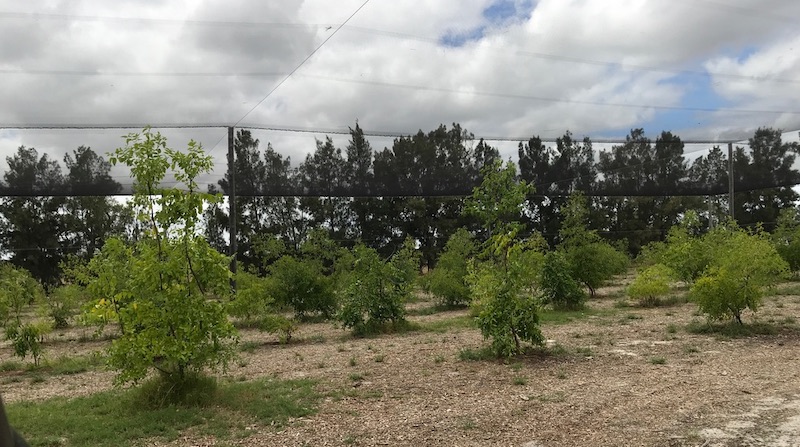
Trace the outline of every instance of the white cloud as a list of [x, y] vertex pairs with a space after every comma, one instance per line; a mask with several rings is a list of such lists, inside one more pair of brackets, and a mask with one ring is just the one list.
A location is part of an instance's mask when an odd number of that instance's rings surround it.
[[[797, 111], [797, 83], [765, 82], [764, 76], [800, 80], [800, 33], [789, 19], [800, 13], [800, 3], [783, 1], [639, 0], [540, 0], [527, 18], [496, 22], [483, 15], [491, 0], [416, 2], [392, 2], [372, 0], [290, 79], [243, 120], [249, 124], [345, 129], [357, 120], [368, 130], [412, 132], [458, 122], [478, 136], [558, 136], [569, 128], [577, 137], [602, 135], [648, 124], [658, 126], [665, 111], [653, 108], [613, 107], [589, 104], [600, 103], [679, 107], [692, 98], [686, 95], [705, 78], [677, 73], [682, 70], [718, 72], [754, 77], [755, 81], [712, 75], [713, 92], [737, 109]], [[238, 121], [364, 1], [360, 0], [194, 1], [92, 0], [15, 2], [0, 0], [0, 39], [16, 44], [1, 47], [0, 124], [75, 123], [232, 123]], [[674, 130], [683, 137], [710, 138], [745, 134], [758, 126], [800, 127], [800, 114], [698, 113], [697, 126]], [[98, 133], [56, 132], [0, 133], [0, 153], [7, 154], [20, 143], [62, 152], [86, 143], [103, 152], [118, 145], [120, 130]], [[298, 162], [313, 148], [313, 135], [264, 133], [261, 139]], [[211, 148], [225, 130], [172, 132], [179, 147], [192, 135]], [[440, 45], [441, 38], [449, 35], [476, 36], [458, 48]], [[104, 76], [66, 75], [65, 71], [112, 73]], [[666, 71], [640, 70], [636, 66], [659, 67]], [[168, 76], [164, 73], [191, 73], [195, 76]], [[378, 149], [392, 142], [388, 139], [373, 145]], [[36, 16], [14, 15], [9, 12], [47, 14]], [[202, 77], [200, 73], [238, 74]], [[224, 140], [214, 153], [224, 155]], [[649, 127], [651, 135], [662, 129]]]

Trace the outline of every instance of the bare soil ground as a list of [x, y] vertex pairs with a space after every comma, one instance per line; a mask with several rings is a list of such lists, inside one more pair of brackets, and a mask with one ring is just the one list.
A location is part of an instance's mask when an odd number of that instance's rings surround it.
[[[599, 290], [599, 296], [588, 303], [594, 314], [562, 324], [546, 323], [541, 327], [550, 347], [547, 354], [535, 353], [508, 362], [458, 360], [463, 348], [478, 349], [485, 344], [478, 330], [446, 322], [462, 320], [469, 311], [453, 311], [409, 318], [430, 329], [357, 340], [329, 323], [303, 325], [292, 344], [280, 346], [274, 336], [253, 331], [242, 332], [242, 342], [252, 347], [228, 373], [238, 380], [261, 377], [318, 379], [320, 391], [332, 393], [320, 403], [318, 414], [293, 421], [283, 428], [255, 427], [248, 438], [220, 441], [190, 434], [168, 445], [319, 446], [553, 446], [800, 446], [800, 333], [793, 320], [800, 317], [800, 295], [768, 296], [757, 315], [747, 314], [746, 321], [773, 322], [777, 328], [774, 334], [731, 339], [685, 331], [689, 322], [704, 321], [691, 303], [655, 308], [618, 308], [619, 286]], [[41, 383], [13, 379], [15, 372], [0, 373], [0, 391], [7, 401], [40, 399], [54, 395], [75, 396], [110, 388], [111, 372], [93, 371], [73, 375], [49, 377]], [[78, 332], [66, 332], [47, 345], [48, 356], [83, 355], [102, 348], [107, 342], [77, 342]], [[0, 358], [11, 359], [9, 347], [3, 344]], [[416, 309], [433, 305], [425, 300], [415, 305]], [[437, 332], [430, 328], [437, 321]]]

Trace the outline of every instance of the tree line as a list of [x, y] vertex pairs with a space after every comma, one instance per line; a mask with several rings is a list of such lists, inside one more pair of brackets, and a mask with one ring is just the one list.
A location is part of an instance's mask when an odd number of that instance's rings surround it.
[[[433, 267], [450, 236], [462, 226], [475, 234], [488, 233], [479, 220], [463, 212], [466, 198], [482, 182], [481, 169], [500, 160], [499, 150], [455, 124], [395, 139], [390, 148], [374, 149], [357, 123], [345, 148], [336, 147], [331, 138], [316, 142], [315, 150], [297, 165], [268, 144], [263, 145], [247, 130], [239, 130], [234, 141], [238, 234], [238, 258], [244, 265], [262, 269], [269, 264], [264, 245], [277, 238], [291, 251], [298, 252], [313, 230], [321, 227], [332, 240], [349, 247], [360, 241], [387, 257], [400, 250], [407, 236], [418, 242], [422, 264]], [[570, 194], [581, 191], [588, 199], [588, 227], [634, 256], [650, 241], [661, 240], [687, 210], [695, 210], [706, 226], [727, 213], [728, 168], [727, 148], [716, 147], [692, 160], [681, 138], [664, 131], [653, 141], [640, 129], [633, 129], [623, 142], [598, 153], [589, 137], [578, 141], [569, 131], [548, 146], [537, 136], [518, 144], [518, 177], [534, 187], [527, 195], [523, 217], [527, 231], [539, 231], [550, 246], [557, 244]], [[64, 157], [64, 165], [33, 148], [23, 146], [6, 159], [9, 166], [0, 183], [0, 249], [10, 262], [29, 271], [46, 284], [56, 283], [68, 254], [89, 259], [111, 235], [137, 239], [137, 226], [132, 208], [108, 197], [91, 196], [92, 192], [119, 193], [123, 187], [110, 176], [110, 164], [90, 148], [81, 146]], [[799, 145], [782, 141], [780, 130], [759, 128], [745, 146], [734, 150], [735, 217], [744, 226], [761, 222], [768, 231], [775, 226], [780, 209], [792, 207], [798, 198], [791, 186], [800, 183], [800, 174], [794, 165]], [[211, 245], [221, 251], [227, 251], [228, 208], [215, 204], [205, 209], [202, 230]], [[229, 194], [231, 181], [228, 174], [207, 192]], [[35, 196], [18, 196], [21, 191]]]

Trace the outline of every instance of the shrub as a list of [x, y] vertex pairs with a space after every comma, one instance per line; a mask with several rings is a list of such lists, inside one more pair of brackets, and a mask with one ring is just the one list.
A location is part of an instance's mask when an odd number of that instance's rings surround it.
[[436, 266], [429, 274], [427, 280], [426, 288], [440, 300], [441, 305], [449, 307], [467, 305], [470, 300], [470, 291], [466, 280], [468, 260], [475, 254], [477, 248], [472, 235], [464, 228], [458, 230], [450, 237]]
[[77, 285], [71, 284], [59, 287], [52, 291], [47, 297], [47, 304], [49, 315], [52, 319], [54, 329], [61, 329], [69, 326], [69, 321], [77, 314], [81, 307], [86, 301], [86, 293], [84, 289]]
[[9, 325], [18, 326], [22, 324], [21, 319], [23, 311], [30, 305], [41, 300], [44, 295], [44, 290], [40, 283], [30, 275], [30, 273], [26, 270], [18, 268], [10, 264], [4, 263], [0, 265], [0, 319], [5, 326]]
[[110, 322], [118, 322], [121, 335], [125, 330], [124, 322], [120, 320], [120, 311], [131, 303], [133, 299], [130, 282], [132, 272], [133, 250], [121, 240], [116, 238], [109, 238], [98, 253], [82, 268], [76, 268], [73, 272], [78, 282], [85, 286], [86, 293], [91, 300], [85, 304], [83, 319], [88, 324], [98, 325], [98, 331], [102, 331], [103, 327]]
[[576, 310], [581, 309], [586, 298], [586, 294], [579, 284], [571, 275], [571, 269], [565, 255], [557, 250], [546, 254], [541, 274], [542, 302], [551, 304], [555, 310]]
[[800, 268], [800, 221], [797, 208], [785, 208], [781, 210], [778, 219], [778, 225], [773, 233], [773, 242], [778, 253], [788, 264], [791, 271], [796, 273]]
[[39, 366], [42, 352], [42, 345], [44, 341], [44, 335], [50, 330], [50, 326], [45, 323], [24, 323], [26, 324], [8, 326], [6, 329], [6, 336], [11, 342], [15, 355], [23, 359], [29, 354], [33, 357], [35, 367]]
[[267, 294], [266, 287], [266, 280], [253, 273], [246, 271], [238, 271], [236, 274], [236, 292], [227, 303], [226, 307], [228, 315], [239, 320], [246, 325], [256, 324], [263, 315], [267, 313], [271, 305], [275, 301]]
[[293, 335], [297, 328], [297, 323], [288, 318], [275, 314], [266, 314], [261, 320], [259, 324], [259, 329], [268, 333], [277, 334], [280, 343], [289, 343]]
[[0, 315], [4, 323], [6, 339], [10, 340], [15, 354], [23, 359], [29, 354], [33, 357], [35, 366], [39, 365], [42, 352], [42, 345], [44, 336], [51, 328], [49, 324], [38, 321], [34, 322], [22, 322], [23, 311], [31, 305], [41, 301], [44, 296], [44, 290], [39, 282], [32, 277], [28, 271], [13, 266], [9, 264], [2, 264], [0, 268]]
[[566, 257], [570, 267], [572, 277], [584, 285], [590, 290], [590, 294], [594, 296], [596, 290], [615, 275], [624, 273], [630, 262], [628, 256], [616, 249], [605, 241], [598, 241], [586, 245], [578, 246], [566, 251]]
[[329, 276], [333, 275], [336, 269], [336, 262], [348, 251], [343, 248], [335, 241], [330, 238], [328, 231], [322, 228], [315, 228], [309, 232], [307, 239], [303, 242], [300, 248], [302, 259], [312, 261], [321, 265], [321, 270], [324, 275]]
[[[122, 257], [110, 256], [98, 259], [97, 274], [90, 277], [90, 287], [105, 288], [123, 299], [119, 301], [117, 313], [122, 329], [122, 335], [113, 342], [109, 350], [109, 365], [117, 371], [116, 384], [138, 383], [154, 369], [174, 389], [187, 390], [196, 376], [207, 370], [226, 365], [234, 354], [235, 329], [229, 321], [223, 305], [218, 298], [229, 294], [229, 259], [212, 248], [204, 238], [198, 235], [199, 222], [205, 203], [219, 203], [221, 197], [198, 192], [197, 177], [208, 172], [214, 163], [196, 142], [190, 140], [187, 151], [178, 151], [168, 148], [164, 137], [145, 128], [144, 133], [127, 135], [125, 148], [118, 148], [110, 159], [113, 164], [121, 162], [129, 166], [135, 180], [133, 203], [143, 227], [143, 232], [133, 247], [123, 251], [124, 244], [114, 239], [108, 241]], [[182, 187], [166, 189], [159, 187], [169, 169]], [[118, 271], [118, 260], [129, 267], [123, 272]]]
[[601, 238], [596, 231], [588, 229], [588, 209], [585, 197], [580, 193], [573, 193], [564, 211], [564, 222], [559, 234], [561, 241], [558, 249], [564, 252], [572, 277], [589, 288], [591, 296], [594, 296], [596, 289], [613, 276], [624, 272], [629, 263], [628, 257]]
[[491, 350], [497, 357], [510, 357], [522, 352], [522, 340], [535, 344], [541, 344], [544, 340], [538, 327], [539, 321], [537, 301], [530, 296], [523, 294], [525, 282], [520, 273], [525, 270], [512, 253], [505, 266], [490, 261], [471, 264], [469, 280], [474, 299], [472, 303], [480, 329], [485, 338], [491, 338]]
[[762, 233], [748, 234], [742, 230], [734, 227], [728, 227], [707, 236], [714, 241], [714, 260], [705, 273], [695, 282], [690, 291], [702, 311], [711, 320], [720, 320], [726, 318], [734, 318], [737, 322], [742, 323], [741, 314], [746, 308], [756, 312], [766, 288], [776, 282], [789, 271], [789, 267]]
[[524, 201], [533, 188], [524, 182], [517, 179], [515, 165], [510, 162], [504, 165], [500, 160], [482, 169], [483, 179], [482, 184], [474, 189], [472, 197], [468, 198], [465, 205], [465, 213], [477, 217], [490, 234], [481, 254], [483, 261], [470, 263], [468, 280], [473, 298], [472, 306], [476, 313], [478, 323], [484, 338], [491, 338], [491, 351], [499, 357], [508, 357], [521, 353], [523, 341], [538, 344], [543, 344], [543, 338], [538, 326], [538, 307], [536, 301], [522, 292], [531, 285], [529, 260], [525, 255], [526, 251], [539, 246], [540, 237], [534, 237], [527, 241], [520, 240], [519, 236], [522, 226], [519, 222]]
[[690, 284], [699, 278], [713, 259], [714, 240], [716, 233], [712, 232], [704, 237], [697, 236], [699, 224], [699, 219], [695, 211], [688, 211], [681, 223], [670, 228], [665, 243], [656, 243], [648, 249], [650, 261], [655, 264], [660, 263], [670, 268], [678, 279]]
[[323, 274], [321, 264], [312, 260], [299, 260], [291, 256], [284, 256], [269, 267], [270, 276], [267, 282], [267, 292], [278, 304], [291, 306], [298, 318], [304, 318], [311, 314], [319, 314], [326, 318], [334, 314], [337, 306], [331, 279]]
[[639, 301], [640, 305], [645, 306], [657, 306], [660, 302], [661, 298], [669, 293], [671, 280], [675, 275], [674, 271], [662, 264], [655, 264], [641, 271], [627, 289], [627, 294], [631, 298]]
[[380, 331], [386, 324], [395, 325], [405, 322], [404, 304], [410, 297], [418, 268], [418, 260], [412, 241], [407, 240], [402, 249], [388, 261], [382, 260], [374, 249], [361, 245], [356, 246], [353, 251], [355, 260], [352, 271], [347, 274], [341, 292], [341, 307], [337, 316], [344, 326], [352, 329], [357, 335]]

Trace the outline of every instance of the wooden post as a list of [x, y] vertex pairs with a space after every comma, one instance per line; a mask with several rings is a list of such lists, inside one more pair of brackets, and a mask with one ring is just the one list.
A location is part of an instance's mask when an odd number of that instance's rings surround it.
[[236, 207], [235, 154], [234, 146], [235, 142], [234, 133], [234, 127], [228, 127], [228, 169], [229, 177], [228, 194], [229, 216], [229, 255], [231, 256], [230, 269], [233, 276], [230, 281], [230, 285], [233, 292], [236, 292], [237, 257], [238, 248], [237, 243], [237, 230]]
[[733, 143], [729, 141], [728, 146], [728, 161], [729, 189], [728, 193], [729, 215], [731, 219], [735, 219], [734, 210], [734, 172], [733, 168], [734, 164], [733, 155]]

